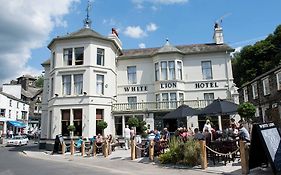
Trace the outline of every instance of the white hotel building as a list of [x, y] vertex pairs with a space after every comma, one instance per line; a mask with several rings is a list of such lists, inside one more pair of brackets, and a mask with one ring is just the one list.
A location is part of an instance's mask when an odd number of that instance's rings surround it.
[[[223, 42], [222, 27], [216, 26], [214, 30], [214, 43], [174, 46], [167, 41], [164, 47], [139, 49], [123, 50], [118, 35], [114, 30], [110, 36], [105, 37], [92, 30], [87, 23], [83, 29], [65, 36], [54, 38], [48, 46], [51, 52], [51, 58], [42, 64], [45, 70], [45, 76], [42, 107], [42, 140], [54, 139], [57, 134], [68, 136], [67, 126], [73, 123], [76, 127], [75, 136], [91, 137], [97, 134], [96, 123], [99, 119], [108, 122], [108, 127], [104, 130], [104, 134], [112, 134], [116, 136], [122, 136], [125, 124], [129, 117], [137, 117], [145, 121], [150, 129], [168, 127], [171, 131], [177, 127], [177, 120], [162, 120], [161, 117], [183, 103], [195, 108], [204, 108], [211, 100], [219, 98], [224, 99], [238, 97], [233, 81], [230, 52], [234, 50]], [[200, 120], [195, 116], [187, 120], [186, 126], [198, 127]]]

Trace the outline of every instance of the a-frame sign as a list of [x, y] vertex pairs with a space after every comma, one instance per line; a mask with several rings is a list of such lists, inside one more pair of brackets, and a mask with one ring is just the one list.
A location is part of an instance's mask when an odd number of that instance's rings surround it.
[[262, 124], [254, 124], [252, 130], [252, 134], [250, 150], [249, 159], [249, 169], [254, 169], [252, 168], [260, 167], [263, 163], [267, 163], [266, 164], [270, 163], [272, 170], [274, 174], [281, 174], [281, 137], [280, 132], [276, 126], [272, 123], [264, 123]]

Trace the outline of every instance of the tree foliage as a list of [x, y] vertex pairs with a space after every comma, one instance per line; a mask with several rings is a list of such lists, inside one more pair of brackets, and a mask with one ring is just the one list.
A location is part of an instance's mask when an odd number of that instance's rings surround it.
[[67, 128], [68, 131], [70, 132], [74, 132], [76, 129], [77, 128], [73, 125], [69, 125]]
[[38, 76], [36, 81], [35, 82], [35, 86], [38, 88], [43, 88], [44, 79], [43, 75], [39, 75], [41, 76]]
[[128, 123], [130, 127], [138, 127], [139, 125], [139, 120], [135, 117], [131, 117], [130, 119], [129, 117]]
[[253, 118], [255, 115], [256, 110], [254, 105], [252, 103], [248, 102], [245, 102], [239, 105], [237, 110], [238, 114], [248, 122], [250, 122]]
[[102, 120], [101, 121], [97, 121], [97, 128], [100, 130], [105, 130], [103, 129], [107, 128], [108, 125], [107, 122], [106, 122]]
[[281, 25], [279, 25], [272, 34], [271, 34], [265, 39], [257, 42], [253, 45], [245, 46], [241, 51], [241, 52], [234, 55], [234, 59], [232, 63], [234, 80], [237, 86], [239, 87], [245, 83], [264, 73], [277, 66], [281, 63]]

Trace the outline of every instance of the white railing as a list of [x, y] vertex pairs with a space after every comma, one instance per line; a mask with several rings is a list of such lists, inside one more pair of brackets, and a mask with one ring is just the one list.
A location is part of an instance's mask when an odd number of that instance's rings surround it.
[[213, 101], [214, 100], [188, 100], [186, 101], [178, 101], [158, 102], [147, 102], [127, 103], [117, 103], [113, 104], [112, 109], [113, 112], [119, 112], [124, 111], [122, 112], [131, 111], [162, 111], [174, 109], [178, 108], [180, 105], [184, 104], [195, 109], [201, 109], [205, 107]]

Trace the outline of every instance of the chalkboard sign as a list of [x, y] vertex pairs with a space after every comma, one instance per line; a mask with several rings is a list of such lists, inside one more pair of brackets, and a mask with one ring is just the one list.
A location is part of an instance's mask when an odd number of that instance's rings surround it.
[[278, 174], [281, 173], [281, 137], [279, 132], [277, 128], [274, 124], [275, 123], [264, 123], [262, 124], [257, 124], [253, 125], [252, 134], [250, 153], [249, 162], [249, 168], [251, 169], [260, 166], [264, 163], [266, 163], [270, 162], [272, 169], [274, 174]]

